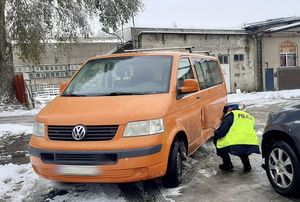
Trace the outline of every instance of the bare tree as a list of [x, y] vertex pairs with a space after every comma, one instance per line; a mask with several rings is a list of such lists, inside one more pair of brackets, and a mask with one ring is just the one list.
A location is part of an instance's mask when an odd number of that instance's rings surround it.
[[76, 40], [79, 36], [88, 37], [91, 35], [91, 31], [89, 22], [91, 18], [97, 17], [101, 25], [107, 30], [111, 29], [115, 32], [122, 23], [127, 22], [142, 9], [143, 5], [141, 0], [0, 0], [0, 96], [7, 95], [12, 99], [14, 95], [13, 86], [13, 77], [14, 75], [11, 42], [15, 43], [19, 51], [18, 54], [23, 60], [38, 64], [42, 56], [45, 52], [45, 43], [50, 39], [54, 39], [59, 41], [72, 40]]

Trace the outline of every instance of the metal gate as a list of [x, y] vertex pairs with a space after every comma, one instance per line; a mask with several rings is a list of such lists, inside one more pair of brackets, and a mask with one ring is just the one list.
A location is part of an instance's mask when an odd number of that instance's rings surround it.
[[300, 67], [288, 67], [284, 68], [279, 68], [278, 67], [277, 72], [278, 78], [277, 76], [278, 85], [278, 89], [281, 90], [296, 89], [300, 89]]
[[274, 69], [272, 68], [266, 68], [265, 71], [265, 85], [266, 91], [274, 91]]

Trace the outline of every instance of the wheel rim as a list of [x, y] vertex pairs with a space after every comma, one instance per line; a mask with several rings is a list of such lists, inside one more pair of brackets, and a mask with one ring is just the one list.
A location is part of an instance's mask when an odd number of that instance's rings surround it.
[[273, 181], [277, 186], [281, 188], [285, 188], [289, 187], [292, 183], [294, 177], [294, 173], [293, 166], [291, 159], [287, 153], [283, 150], [279, 148], [274, 148], [276, 149], [273, 149], [269, 157], [269, 170], [271, 177]]

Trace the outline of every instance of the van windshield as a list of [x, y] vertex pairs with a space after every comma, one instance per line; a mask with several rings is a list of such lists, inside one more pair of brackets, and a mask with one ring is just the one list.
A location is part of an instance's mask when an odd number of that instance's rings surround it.
[[64, 92], [62, 96], [107, 96], [130, 95], [139, 95], [148, 94], [167, 93], [169, 90], [172, 60], [172, 56], [135, 56], [133, 57], [124, 57], [100, 59], [92, 60], [85, 64], [76, 75], [74, 79], [70, 83]]

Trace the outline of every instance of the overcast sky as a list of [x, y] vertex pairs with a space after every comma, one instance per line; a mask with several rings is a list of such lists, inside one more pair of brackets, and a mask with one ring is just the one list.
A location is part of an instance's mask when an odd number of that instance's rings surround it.
[[144, 10], [139, 15], [135, 17], [135, 25], [141, 27], [173, 27], [176, 22], [177, 28], [237, 28], [242, 27], [244, 23], [248, 23], [260, 21], [273, 18], [295, 16], [300, 16], [300, 0], [221, 0], [143, 0], [144, 4]]

